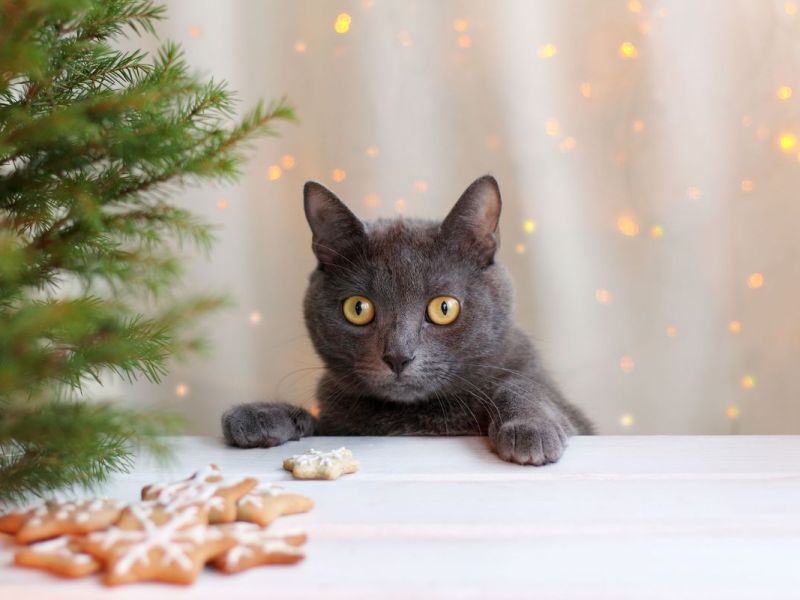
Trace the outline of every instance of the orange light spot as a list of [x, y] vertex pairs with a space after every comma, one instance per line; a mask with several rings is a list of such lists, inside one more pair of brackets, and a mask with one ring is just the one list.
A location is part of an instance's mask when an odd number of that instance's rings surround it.
[[378, 194], [371, 193], [366, 196], [364, 200], [365, 204], [369, 207], [373, 208], [377, 207], [380, 203], [380, 198]]
[[462, 18], [458, 18], [453, 21], [453, 29], [457, 32], [462, 33], [466, 31], [469, 25], [467, 20]]
[[747, 193], [752, 192], [754, 188], [754, 184], [753, 180], [749, 179], [745, 179], [741, 181], [741, 191]]
[[612, 301], [612, 296], [609, 290], [602, 288], [598, 288], [595, 292], [595, 298], [598, 303], [603, 304], [607, 304]]
[[744, 389], [748, 390], [754, 388], [756, 384], [756, 380], [754, 376], [749, 374], [744, 376], [740, 380], [740, 386]]
[[255, 325], [260, 323], [262, 319], [262, 314], [258, 311], [252, 311], [249, 315], [249, 321], [253, 324]]
[[620, 425], [625, 428], [629, 428], [633, 426], [635, 422], [634, 415], [626, 413], [620, 416]]
[[526, 249], [524, 244], [520, 243], [517, 243], [515, 247], [515, 252], [518, 254], [524, 254]]
[[340, 13], [336, 18], [334, 25], [334, 30], [340, 34], [344, 34], [348, 32], [351, 24], [352, 19], [350, 15], [346, 13]]
[[286, 170], [292, 170], [296, 165], [296, 160], [294, 156], [288, 154], [281, 156], [280, 163], [282, 168]]
[[627, 355], [620, 358], [620, 367], [623, 372], [628, 373], [632, 372], [635, 367], [635, 363], [632, 357]]
[[195, 39], [199, 39], [202, 35], [202, 29], [198, 26], [192, 26], [190, 29], [189, 33], [191, 38]]
[[307, 49], [307, 47], [306, 43], [301, 41], [297, 41], [296, 43], [295, 41], [294, 48], [295, 52], [300, 53], [305, 53]]
[[347, 175], [345, 170], [338, 168], [333, 169], [331, 174], [334, 181], [338, 183], [344, 181]]
[[668, 337], [676, 337], [678, 333], [677, 327], [674, 326], [674, 325], [670, 325], [665, 328], [665, 332]]
[[778, 142], [780, 148], [783, 152], [788, 153], [792, 152], [797, 145], [797, 137], [792, 133], [788, 132], [784, 132], [779, 135]]
[[744, 115], [742, 118], [741, 122], [743, 127], [749, 127], [751, 126], [753, 122], [752, 117], [748, 115]]
[[645, 127], [644, 121], [640, 119], [636, 119], [632, 124], [632, 128], [634, 132], [639, 133], [643, 131]]
[[793, 91], [791, 87], [784, 85], [777, 88], [776, 93], [776, 97], [781, 100], [787, 100], [791, 98]]
[[584, 82], [580, 84], [579, 89], [580, 93], [584, 98], [588, 98], [592, 97], [593, 90], [591, 82]]
[[756, 289], [761, 288], [764, 284], [764, 276], [760, 273], [756, 272], [749, 275], [747, 279], [747, 283], [748, 287], [752, 289]]
[[272, 181], [279, 179], [282, 175], [282, 170], [280, 166], [276, 165], [270, 165], [267, 170], [267, 178]]
[[798, 10], [798, 6], [796, 2], [792, 1], [786, 1], [784, 4], [784, 12], [789, 16], [793, 16], [797, 14]]
[[560, 131], [560, 127], [559, 123], [555, 118], [551, 118], [546, 121], [545, 126], [545, 132], [550, 136], [555, 136], [559, 135]]
[[639, 0], [629, 0], [627, 4], [628, 10], [633, 13], [640, 13], [643, 7]]
[[398, 198], [394, 204], [395, 211], [400, 214], [404, 214], [407, 208], [407, 204], [405, 198]]
[[623, 42], [619, 47], [618, 52], [619, 56], [623, 59], [627, 60], [634, 59], [638, 56], [638, 50], [634, 44], [630, 42]]
[[458, 36], [457, 41], [458, 46], [465, 49], [471, 47], [472, 43], [472, 39], [468, 34], [463, 34]]
[[175, 387], [175, 392], [176, 396], [180, 397], [184, 397], [188, 395], [189, 391], [188, 385], [181, 383]]
[[653, 225], [650, 229], [650, 234], [653, 239], [661, 239], [664, 235], [664, 228], [660, 225]]
[[617, 220], [617, 228], [622, 234], [628, 237], [635, 237], [639, 232], [639, 225], [633, 217], [629, 215], [621, 215]]
[[689, 199], [694, 200], [698, 200], [702, 198], [703, 192], [700, 188], [694, 186], [690, 186], [692, 187], [687, 188], [686, 194]]
[[725, 415], [728, 419], [733, 420], [737, 419], [740, 415], [740, 411], [738, 407], [734, 405], [729, 405], [725, 411]]
[[219, 198], [216, 204], [216, 205], [218, 209], [223, 210], [227, 208], [228, 207], [228, 203], [226, 199], [224, 198]]
[[736, 320], [733, 320], [728, 323], [728, 329], [730, 333], [735, 334], [739, 334], [742, 329], [742, 325], [740, 321]]

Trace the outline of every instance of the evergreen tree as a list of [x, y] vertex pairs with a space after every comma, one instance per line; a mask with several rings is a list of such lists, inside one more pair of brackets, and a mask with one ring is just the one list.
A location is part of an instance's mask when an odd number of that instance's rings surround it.
[[202, 342], [186, 330], [194, 318], [219, 306], [220, 297], [195, 297], [177, 302], [167, 292], [180, 274], [179, 241], [207, 248], [212, 238], [210, 227], [185, 210], [169, 204], [169, 196], [182, 185], [236, 177], [244, 143], [257, 134], [269, 133], [275, 120], [294, 118], [285, 102], [257, 106], [239, 121], [233, 120], [234, 98], [224, 83], [200, 80], [190, 73], [177, 45], [165, 42], [153, 58], [142, 51], [124, 52], [113, 45], [118, 36], [150, 34], [165, 11], [150, 0], [0, 0], [0, 503], [74, 484], [90, 487], [129, 467], [136, 446], [160, 453], [168, 451], [157, 436], [175, 427], [172, 419], [161, 415], [122, 409], [107, 402], [86, 400], [84, 385], [112, 372], [130, 381], [140, 376], [157, 383], [166, 372], [169, 359], [197, 349]]

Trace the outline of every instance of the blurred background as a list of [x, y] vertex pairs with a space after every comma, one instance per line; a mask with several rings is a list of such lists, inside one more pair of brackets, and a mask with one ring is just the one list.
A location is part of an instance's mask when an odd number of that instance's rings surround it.
[[319, 363], [305, 333], [300, 306], [307, 278], [315, 264], [302, 208], [302, 183], [313, 178], [332, 188], [363, 219], [401, 215], [441, 219], [472, 179], [489, 172], [499, 180], [504, 200], [500, 257], [515, 277], [517, 322], [537, 341], [546, 362], [571, 399], [590, 415], [602, 433], [800, 433], [800, 239], [800, 68], [800, 9], [795, 1], [710, 0], [406, 1], [396, 0], [168, 0], [169, 17], [158, 33], [183, 45], [190, 63], [204, 74], [229, 81], [241, 94], [243, 108], [263, 97], [289, 96], [301, 122], [279, 128], [281, 136], [258, 142], [240, 184], [224, 188], [186, 190], [179, 202], [219, 225], [219, 241], [210, 257], [192, 256], [185, 290], [228, 291], [237, 305], [206, 322], [211, 352], [179, 366], [162, 386], [139, 384], [121, 391], [135, 403], [161, 406], [188, 415], [191, 433], [218, 434], [220, 412], [235, 402], [276, 399], [312, 406]]

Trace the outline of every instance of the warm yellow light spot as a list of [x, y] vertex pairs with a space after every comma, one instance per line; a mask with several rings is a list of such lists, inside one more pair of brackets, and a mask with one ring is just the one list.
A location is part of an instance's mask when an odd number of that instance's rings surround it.
[[676, 328], [674, 325], [670, 325], [665, 328], [665, 332], [668, 337], [676, 337], [678, 334], [677, 326]]
[[740, 379], [740, 386], [744, 389], [750, 389], [754, 388], [756, 384], [756, 380], [754, 376], [748, 374], [744, 376]]
[[526, 249], [524, 244], [520, 243], [517, 243], [515, 247], [515, 252], [518, 254], [524, 254]]
[[611, 302], [612, 296], [609, 290], [602, 288], [598, 288], [595, 292], [595, 298], [598, 303], [603, 304], [607, 304]]
[[216, 205], [218, 209], [223, 210], [227, 208], [228, 207], [228, 203], [226, 199], [224, 198], [219, 198]]
[[647, 20], [643, 20], [639, 22], [638, 28], [639, 32], [644, 35], [648, 34], [651, 30], [651, 25], [649, 21]]
[[784, 3], [784, 9], [785, 13], [789, 16], [793, 16], [797, 14], [798, 10], [798, 6], [796, 2], [792, 1], [788, 1]]
[[376, 193], [371, 193], [366, 196], [364, 200], [365, 204], [369, 207], [373, 208], [377, 207], [380, 203], [380, 198]]
[[620, 57], [624, 59], [635, 59], [638, 55], [638, 51], [636, 47], [633, 43], [629, 42], [623, 42], [619, 47], [618, 52]]
[[757, 138], [761, 141], [765, 141], [769, 138], [770, 134], [770, 129], [766, 127], [763, 126], [758, 128], [756, 134]]
[[753, 122], [752, 117], [748, 115], [744, 115], [742, 118], [741, 122], [743, 127], [749, 127], [751, 126]]
[[467, 20], [462, 18], [458, 18], [453, 21], [453, 29], [457, 32], [462, 33], [466, 31], [469, 25]]
[[785, 132], [780, 134], [778, 142], [781, 150], [787, 153], [791, 152], [797, 145], [797, 138], [793, 133]]
[[374, 146], [370, 146], [366, 148], [366, 155], [372, 158], [376, 157], [379, 155], [379, 151], [378, 147]]
[[741, 191], [747, 193], [752, 192], [754, 188], [754, 184], [753, 180], [749, 179], [745, 179], [741, 181]]
[[764, 283], [764, 276], [760, 273], [756, 272], [749, 275], [747, 279], [747, 284], [749, 288], [753, 289], [757, 289], [762, 287]]
[[286, 170], [292, 170], [296, 165], [296, 160], [294, 156], [288, 154], [281, 156], [280, 163], [282, 168]]
[[351, 23], [351, 16], [346, 13], [340, 13], [336, 18], [334, 25], [334, 29], [337, 33], [342, 34], [347, 33], [350, 27]]
[[632, 124], [632, 127], [633, 131], [639, 133], [643, 131], [645, 127], [644, 121], [640, 119], [636, 119]]
[[344, 181], [347, 175], [345, 169], [336, 168], [332, 170], [332, 177], [334, 181], [338, 183]]
[[523, 229], [526, 233], [531, 234], [535, 231], [536, 227], [536, 222], [532, 219], [528, 219], [523, 222]]
[[639, 0], [629, 0], [627, 4], [628, 10], [633, 13], [640, 13], [643, 7]]
[[180, 397], [184, 397], [188, 395], [189, 391], [188, 385], [181, 383], [175, 387], [175, 392], [176, 396]]
[[471, 47], [472, 43], [472, 39], [468, 34], [463, 34], [458, 36], [457, 41], [458, 46], [465, 49]]
[[295, 52], [300, 53], [305, 53], [307, 49], [307, 47], [306, 43], [301, 41], [297, 41], [294, 45], [294, 48]]
[[194, 39], [199, 39], [202, 35], [202, 29], [198, 26], [192, 26], [190, 29], [189, 34], [190, 32], [190, 37]]
[[622, 234], [628, 237], [635, 237], [639, 232], [639, 226], [635, 219], [630, 215], [620, 215], [617, 220], [617, 228]]
[[258, 311], [252, 311], [249, 315], [249, 319], [250, 323], [255, 325], [260, 323], [262, 319], [262, 314]]
[[620, 367], [623, 372], [628, 373], [633, 372], [635, 365], [634, 361], [632, 357], [627, 355], [620, 358]]
[[740, 415], [740, 411], [738, 407], [734, 405], [729, 405], [725, 411], [725, 415], [728, 419], [733, 420], [737, 420]]
[[319, 416], [320, 412], [320, 410], [319, 406], [315, 404], [308, 409], [310, 414], [315, 417], [315, 418]]
[[414, 188], [417, 192], [421, 193], [425, 193], [428, 191], [429, 185], [428, 187], [428, 182], [424, 180], [418, 180], [414, 182]]
[[694, 186], [690, 186], [687, 190], [686, 194], [689, 199], [694, 200], [698, 200], [702, 198], [703, 193], [700, 188]]
[[664, 228], [660, 225], [653, 225], [650, 229], [650, 234], [653, 239], [659, 239], [663, 237], [664, 233]]
[[398, 41], [402, 47], [411, 47], [413, 44], [413, 39], [410, 33], [406, 30], [403, 30], [398, 33], [397, 37]]
[[620, 420], [620, 425], [625, 428], [628, 428], [632, 427], [635, 421], [634, 416], [628, 413], [621, 415]]
[[398, 198], [394, 204], [395, 211], [400, 214], [405, 213], [407, 206], [406, 200], [403, 198]]
[[584, 98], [588, 98], [592, 97], [592, 93], [593, 91], [591, 82], [584, 82], [580, 84], [579, 89], [580, 93]]
[[541, 58], [546, 59], [554, 57], [557, 53], [557, 47], [551, 43], [547, 43], [539, 47], [538, 52], [538, 56]]
[[560, 127], [559, 123], [556, 119], [552, 118], [546, 121], [545, 126], [545, 132], [550, 136], [555, 136], [559, 135], [560, 131]]
[[559, 149], [564, 153], [569, 152], [576, 147], [576, 141], [574, 137], [568, 137], [561, 141], [559, 145]]
[[728, 323], [728, 329], [730, 333], [735, 334], [739, 334], [742, 329], [742, 325], [740, 321], [736, 320], [733, 320]]
[[282, 168], [277, 165], [270, 165], [267, 170], [267, 178], [272, 181], [279, 179], [282, 175]]
[[787, 100], [791, 98], [793, 92], [791, 87], [784, 85], [777, 88], [776, 93], [777, 98], [781, 100]]

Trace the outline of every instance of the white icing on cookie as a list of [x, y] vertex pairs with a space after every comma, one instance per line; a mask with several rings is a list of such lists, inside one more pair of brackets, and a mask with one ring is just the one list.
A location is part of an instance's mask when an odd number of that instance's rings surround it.
[[257, 551], [265, 553], [280, 553], [294, 556], [303, 554], [300, 549], [287, 543], [283, 536], [269, 535], [266, 530], [254, 524], [237, 522], [228, 527], [227, 532], [238, 543], [224, 554], [225, 567], [229, 569], [236, 568], [244, 558], [251, 556]]
[[142, 530], [124, 530], [114, 526], [106, 531], [90, 534], [89, 539], [93, 541], [99, 541], [101, 548], [107, 549], [118, 543], [126, 543], [121, 558], [114, 564], [114, 572], [118, 574], [127, 574], [135, 565], [148, 566], [150, 562], [149, 551], [156, 549], [162, 550], [164, 566], [173, 564], [186, 571], [190, 571], [194, 565], [189, 553], [206, 540], [206, 525], [200, 522], [191, 525], [197, 519], [198, 511], [197, 506], [190, 506], [178, 512], [163, 524], [156, 524], [150, 517], [152, 510], [139, 505], [131, 505], [128, 510], [141, 526]]
[[91, 562], [92, 558], [87, 554], [72, 550], [69, 546], [69, 539], [64, 536], [50, 540], [36, 543], [28, 546], [27, 550], [39, 554], [56, 557], [72, 561], [78, 564], [86, 564]]
[[333, 466], [335, 463], [352, 459], [352, 454], [350, 450], [345, 447], [340, 447], [338, 449], [326, 452], [316, 450], [312, 448], [306, 453], [292, 456], [291, 459], [297, 465], [304, 467], [322, 467]]
[[179, 509], [191, 504], [201, 502], [207, 510], [216, 510], [223, 511], [225, 507], [225, 498], [216, 495], [220, 489], [234, 486], [239, 484], [245, 479], [240, 479], [232, 482], [223, 480], [219, 468], [214, 465], [210, 465], [195, 473], [190, 479], [177, 482], [152, 484], [147, 490], [147, 496], [152, 499], [168, 505], [169, 512]]

